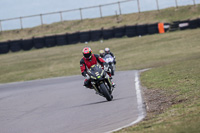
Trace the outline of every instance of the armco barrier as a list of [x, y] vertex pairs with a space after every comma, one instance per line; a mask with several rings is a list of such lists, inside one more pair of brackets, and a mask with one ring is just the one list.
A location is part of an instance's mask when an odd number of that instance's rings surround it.
[[80, 41], [81, 43], [88, 42], [91, 40], [91, 35], [90, 31], [84, 31], [86, 32], [81, 32], [79, 33], [80, 37]]
[[95, 30], [91, 31], [91, 41], [97, 41], [101, 39], [102, 37], [102, 29], [98, 30]]
[[63, 45], [64, 45], [68, 44], [67, 37], [67, 35], [65, 34], [61, 35], [56, 35], [56, 43], [58, 46]]
[[145, 24], [143, 25], [138, 25], [136, 26], [137, 34], [140, 35], [147, 35], [148, 34], [147, 29], [147, 25]]
[[179, 22], [179, 26], [180, 30], [184, 30], [189, 29], [189, 20], [184, 20]]
[[39, 49], [45, 47], [45, 42], [43, 37], [36, 37], [38, 38], [33, 38], [34, 47], [37, 49]]
[[9, 43], [7, 42], [0, 42], [0, 54], [4, 54], [9, 52]]
[[106, 39], [110, 39], [114, 37], [113, 29], [103, 29], [102, 31], [102, 35], [103, 39], [108, 40]]
[[75, 44], [81, 41], [80, 40], [79, 32], [75, 32], [77, 33], [73, 33], [67, 34], [68, 45], [69, 44]]
[[33, 48], [33, 39], [26, 39], [22, 40], [22, 49], [26, 51], [27, 50], [29, 50]]
[[16, 52], [21, 50], [22, 48], [21, 49], [22, 41], [23, 40], [12, 40], [14, 41], [9, 41], [10, 49], [12, 52]]
[[125, 36], [125, 26], [121, 27], [115, 27], [114, 30], [114, 37], [116, 38], [120, 38], [124, 36]]
[[51, 47], [56, 46], [56, 39], [55, 35], [51, 36], [46, 36], [45, 39], [45, 46], [47, 47]]
[[199, 19], [195, 19], [193, 20], [189, 20], [189, 27], [190, 29], [194, 29], [200, 27], [200, 21], [199, 23], [200, 20]]
[[125, 35], [128, 37], [132, 37], [137, 36], [136, 25], [132, 25], [134, 26], [126, 26], [125, 29]]
[[154, 23], [156, 24], [148, 24], [147, 26], [147, 30], [148, 34], [154, 34], [159, 33], [158, 28], [158, 23]]

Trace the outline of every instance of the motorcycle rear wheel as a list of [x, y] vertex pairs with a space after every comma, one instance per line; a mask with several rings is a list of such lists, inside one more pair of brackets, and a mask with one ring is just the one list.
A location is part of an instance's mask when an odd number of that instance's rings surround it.
[[107, 100], [107, 101], [111, 101], [113, 98], [113, 97], [109, 92], [107, 88], [103, 82], [101, 85], [100, 83], [100, 88], [103, 94]]

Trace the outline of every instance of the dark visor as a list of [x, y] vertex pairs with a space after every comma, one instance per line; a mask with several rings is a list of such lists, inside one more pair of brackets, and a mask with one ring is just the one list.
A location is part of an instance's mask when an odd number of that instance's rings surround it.
[[84, 56], [85, 58], [89, 58], [91, 55], [91, 53], [87, 53], [89, 54], [84, 54]]

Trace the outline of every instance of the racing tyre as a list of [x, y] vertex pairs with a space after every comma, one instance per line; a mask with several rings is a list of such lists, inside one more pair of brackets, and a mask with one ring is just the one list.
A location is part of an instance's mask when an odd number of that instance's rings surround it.
[[100, 83], [100, 88], [102, 93], [105, 97], [107, 100], [107, 101], [111, 101], [113, 98], [113, 96], [109, 93], [107, 88], [103, 82], [101, 85]]

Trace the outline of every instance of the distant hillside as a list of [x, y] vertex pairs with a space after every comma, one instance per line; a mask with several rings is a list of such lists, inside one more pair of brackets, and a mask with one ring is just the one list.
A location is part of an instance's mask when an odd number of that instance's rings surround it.
[[179, 7], [178, 9], [174, 8], [169, 8], [158, 11], [152, 11], [140, 13], [135, 13], [126, 15], [114, 16], [106, 17], [102, 18], [81, 20], [69, 21], [60, 22], [47, 25], [39, 26], [37, 27], [20, 30], [18, 30], [4, 31], [0, 33], [0, 41], [4, 41], [18, 39], [30, 38], [34, 36], [43, 36], [52, 34], [71, 33], [71, 32], [89, 30], [104, 28], [110, 28], [114, 26], [130, 25], [139, 24], [149, 23], [162, 22], [170, 22], [179, 20], [183, 20], [196, 18], [200, 17], [200, 5], [195, 5], [197, 6], [187, 6]]

